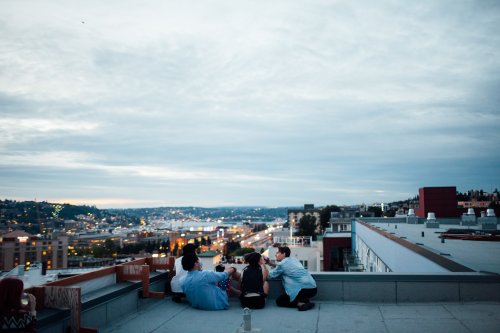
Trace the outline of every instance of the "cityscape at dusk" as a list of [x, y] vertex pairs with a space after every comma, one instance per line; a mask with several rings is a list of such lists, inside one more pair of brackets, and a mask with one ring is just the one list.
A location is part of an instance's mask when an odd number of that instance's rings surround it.
[[60, 1], [1, 1], [0, 9], [0, 198], [22, 201], [34, 200], [111, 208], [186, 206], [216, 207], [227, 206], [291, 207], [310, 202], [318, 206], [389, 202], [415, 197], [420, 186], [455, 186], [462, 192], [479, 188], [491, 194], [500, 183], [500, 115], [498, 91], [500, 86], [500, 4], [495, 1], [447, 1], [354, 3], [345, 1], [205, 2], [154, 1], [147, 3], [128, 1], [77, 1], [65, 6]]
[[94, 0], [74, 1], [1, 0], [0, 9], [0, 330], [46, 333], [270, 332], [281, 333], [379, 332], [384, 333], [416, 332], [498, 333], [500, 319], [500, 0], [347, 1], [343, 0], [251, 1]]

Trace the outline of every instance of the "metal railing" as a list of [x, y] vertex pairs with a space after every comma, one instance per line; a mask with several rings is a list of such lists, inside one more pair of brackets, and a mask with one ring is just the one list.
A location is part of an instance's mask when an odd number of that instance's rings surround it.
[[277, 236], [273, 237], [273, 243], [278, 243], [282, 245], [290, 246], [305, 247], [311, 247], [312, 243], [312, 236], [304, 236], [284, 237]]
[[344, 249], [343, 257], [343, 263], [346, 271], [351, 272], [364, 272], [365, 270], [364, 266], [361, 262], [356, 253], [353, 254], [350, 249]]

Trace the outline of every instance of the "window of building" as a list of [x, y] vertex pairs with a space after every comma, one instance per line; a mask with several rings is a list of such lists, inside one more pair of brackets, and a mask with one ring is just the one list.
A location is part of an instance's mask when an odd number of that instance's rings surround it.
[[300, 260], [301, 263], [305, 269], [308, 269], [308, 261], [306, 260]]

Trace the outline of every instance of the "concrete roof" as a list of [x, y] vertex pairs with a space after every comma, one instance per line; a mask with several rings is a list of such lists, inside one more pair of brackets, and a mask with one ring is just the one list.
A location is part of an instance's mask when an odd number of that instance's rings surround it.
[[[454, 303], [410, 304], [385, 304], [329, 302], [317, 302], [314, 309], [302, 313], [294, 309], [277, 307], [271, 299], [265, 309], [251, 311], [253, 332], [286, 333], [294, 332], [311, 333], [348, 332], [419, 333], [437, 333], [448, 332], [461, 333], [480, 332], [484, 333], [497, 332], [500, 325], [500, 303]], [[237, 332], [243, 321], [243, 311], [236, 298], [231, 298], [229, 310], [217, 311], [206, 311], [194, 309], [185, 304], [176, 304], [169, 298], [160, 300], [154, 299], [138, 312], [99, 328], [100, 333], [173, 332]]]
[[34, 236], [22, 230], [15, 230], [10, 232], [9, 232], [2, 235], [3, 238], [9, 238], [26, 237], [30, 237]]
[[[425, 228], [425, 225], [421, 224], [391, 223], [370, 223], [371, 225], [376, 226], [398, 237], [404, 237], [408, 241], [416, 244], [420, 246], [479, 272], [491, 272], [500, 274], [500, 242], [490, 241], [478, 241], [466, 240], [446, 239], [443, 244], [439, 237], [440, 233], [444, 232], [451, 228], [456, 229], [480, 229], [475, 226], [470, 226], [450, 225], [440, 224], [440, 228]], [[424, 231], [424, 237], [421, 236]]]

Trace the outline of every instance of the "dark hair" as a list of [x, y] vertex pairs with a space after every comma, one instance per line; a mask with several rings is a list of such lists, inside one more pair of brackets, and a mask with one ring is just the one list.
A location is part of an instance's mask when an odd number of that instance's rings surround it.
[[196, 249], [196, 246], [193, 244], [190, 243], [186, 245], [182, 248], [182, 254], [185, 255], [189, 253], [195, 253]]
[[250, 265], [249, 266], [255, 267], [259, 267], [260, 260], [261, 258], [261, 254], [256, 252], [251, 252], [253, 253], [249, 253], [244, 256], [245, 262], [246, 262]]
[[191, 271], [194, 268], [195, 264], [198, 260], [198, 256], [194, 253], [186, 253], [182, 258], [182, 265], [183, 269], [187, 271]]
[[279, 247], [278, 248], [278, 252], [285, 254], [285, 257], [289, 257], [291, 252], [289, 247], [285, 246], [281, 246]]
[[0, 280], [0, 314], [5, 315], [11, 310], [16, 310], [21, 309], [21, 295], [23, 291], [24, 287], [23, 281], [19, 279], [10, 277], [7, 277]]

